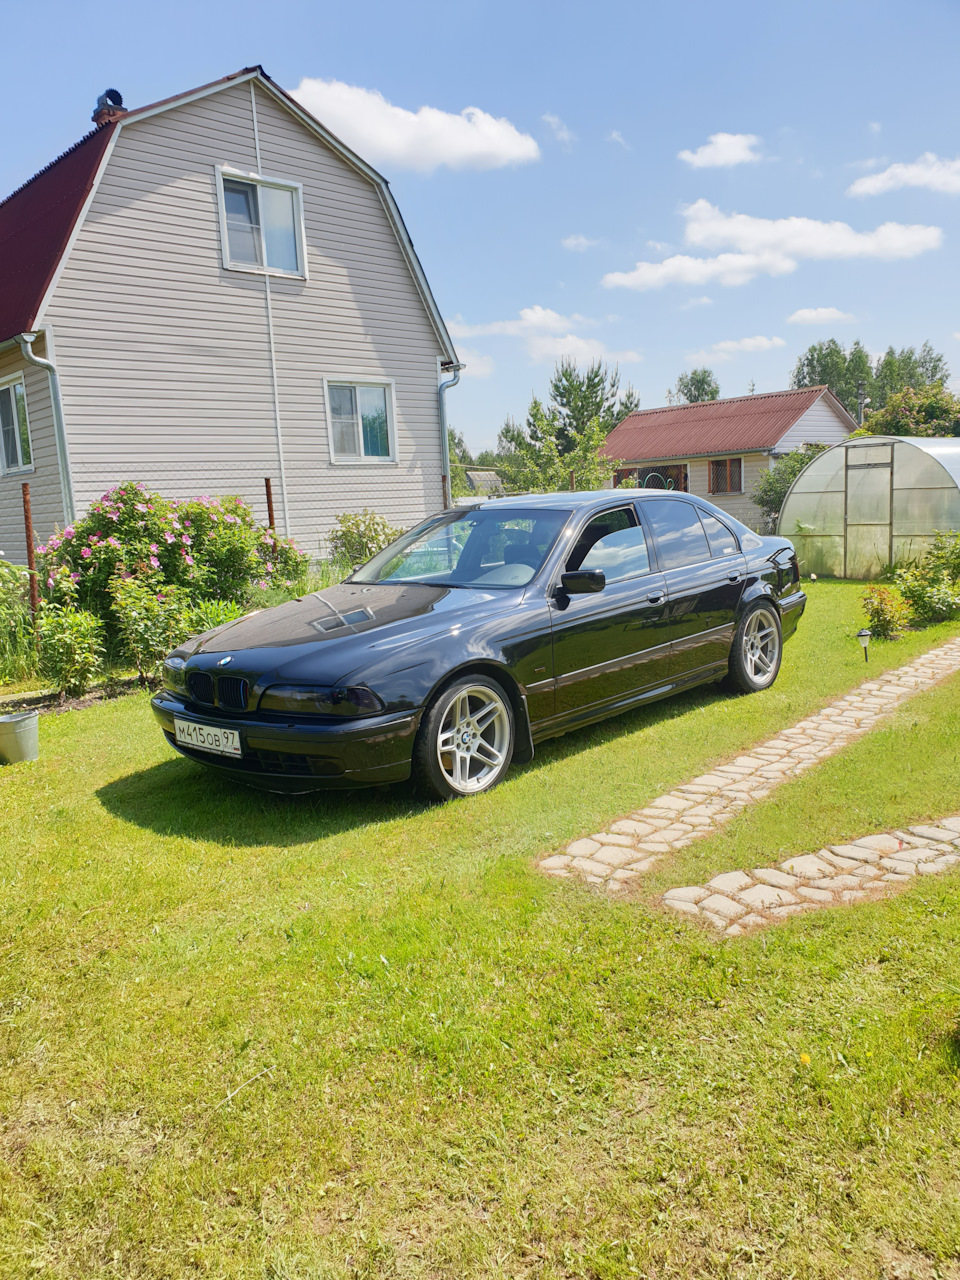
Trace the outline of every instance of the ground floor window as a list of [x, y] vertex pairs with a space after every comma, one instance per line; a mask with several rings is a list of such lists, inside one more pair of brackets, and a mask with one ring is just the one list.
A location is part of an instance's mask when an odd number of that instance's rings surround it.
[[2, 461], [4, 473], [26, 469], [32, 466], [32, 454], [26, 406], [25, 388], [22, 381], [17, 380], [0, 386], [0, 437], [2, 441]]
[[331, 450], [331, 457], [335, 462], [354, 461], [395, 461], [395, 436], [393, 418], [393, 384], [379, 383], [351, 382], [331, 379], [326, 384]]
[[710, 494], [738, 494], [743, 492], [742, 479], [742, 458], [732, 458], [710, 460]]
[[686, 464], [662, 464], [654, 466], [642, 466], [619, 469], [615, 475], [615, 487], [628, 487], [657, 488], [682, 492], [688, 492], [688, 470]]

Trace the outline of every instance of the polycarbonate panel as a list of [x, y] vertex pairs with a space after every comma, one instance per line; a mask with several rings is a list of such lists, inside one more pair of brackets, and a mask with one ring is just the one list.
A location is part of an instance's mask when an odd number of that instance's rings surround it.
[[846, 566], [845, 577], [857, 579], [871, 579], [877, 577], [883, 566], [890, 562], [890, 546], [889, 525], [848, 525], [846, 540]]
[[844, 489], [844, 456], [842, 449], [830, 450], [819, 456], [803, 470], [794, 483], [793, 492], [826, 492]]
[[791, 537], [797, 553], [802, 575], [808, 576], [812, 573], [822, 576], [843, 576], [843, 535], [827, 536], [815, 534], [801, 534]]
[[849, 466], [872, 464], [882, 464], [891, 462], [892, 442], [880, 445], [872, 444], [861, 444], [854, 442], [846, 447], [848, 455], [847, 461]]
[[843, 535], [844, 492], [798, 493], [794, 491], [785, 503], [779, 524], [779, 532], [790, 539], [803, 534]]
[[960, 491], [954, 488], [933, 488], [897, 489], [894, 493], [894, 536], [930, 535], [939, 530], [960, 529]]
[[898, 565], [907, 566], [923, 557], [932, 545], [932, 537], [919, 535], [912, 536], [895, 536], [893, 542], [893, 550], [894, 560]]
[[894, 489], [925, 488], [946, 488], [955, 489], [956, 485], [949, 473], [936, 459], [923, 450], [903, 442], [898, 442], [894, 451]]
[[862, 469], [849, 469], [847, 475], [847, 524], [882, 523], [889, 526], [891, 510], [891, 471], [889, 467], [871, 467]]

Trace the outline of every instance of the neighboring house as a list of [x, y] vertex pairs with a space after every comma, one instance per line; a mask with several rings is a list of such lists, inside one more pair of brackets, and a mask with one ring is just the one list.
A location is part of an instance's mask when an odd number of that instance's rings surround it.
[[458, 359], [386, 181], [256, 67], [151, 106], [125, 112], [114, 90], [99, 99], [94, 130], [0, 205], [0, 549], [21, 562], [25, 553], [20, 482], [30, 480], [35, 531], [43, 540], [116, 482], [132, 478], [173, 497], [239, 492], [265, 517], [264, 477], [272, 479], [277, 526], [312, 550], [338, 513], [370, 507], [405, 527], [446, 503], [448, 469], [441, 382], [456, 382]]
[[805, 443], [821, 442], [828, 445], [844, 442], [858, 424], [826, 386], [679, 405], [630, 413], [608, 436], [603, 454], [623, 464], [614, 476], [614, 483], [677, 489], [704, 497], [751, 527], [758, 528], [763, 513], [748, 497], [762, 471], [770, 468], [777, 457]]

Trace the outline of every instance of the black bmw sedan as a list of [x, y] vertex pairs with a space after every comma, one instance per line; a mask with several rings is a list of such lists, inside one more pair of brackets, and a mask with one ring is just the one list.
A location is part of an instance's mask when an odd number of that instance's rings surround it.
[[250, 785], [285, 793], [413, 781], [427, 795], [443, 798], [481, 793], [501, 781], [512, 761], [530, 760], [539, 741], [717, 678], [746, 693], [768, 688], [779, 674], [783, 640], [793, 634], [805, 605], [794, 548], [781, 537], [760, 537], [701, 498], [660, 490], [615, 490], [500, 499], [440, 513], [407, 532], [343, 583], [236, 621], [185, 643], [165, 660], [163, 688], [151, 703], [169, 743], [183, 754]]

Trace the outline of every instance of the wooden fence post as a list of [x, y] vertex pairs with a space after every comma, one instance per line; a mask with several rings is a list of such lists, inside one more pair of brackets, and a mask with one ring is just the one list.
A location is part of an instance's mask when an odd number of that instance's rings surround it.
[[36, 618], [39, 608], [39, 587], [37, 578], [31, 503], [29, 482], [22, 482], [22, 498], [27, 554], [27, 565], [29, 573], [29, 596], [32, 615]]
[[264, 478], [265, 487], [269, 529], [275, 534], [275, 519], [272, 489], [272, 482], [270, 478]]
[[569, 475], [569, 486], [571, 491], [575, 491], [575, 474], [574, 470], [570, 470]]

